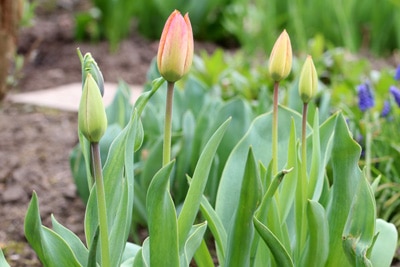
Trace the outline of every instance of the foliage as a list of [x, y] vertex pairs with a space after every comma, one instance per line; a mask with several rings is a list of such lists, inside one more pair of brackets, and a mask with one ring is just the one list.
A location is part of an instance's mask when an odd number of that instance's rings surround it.
[[117, 50], [119, 42], [129, 34], [130, 32], [132, 20], [132, 13], [134, 9], [135, 3], [134, 1], [126, 0], [115, 0], [111, 1], [105, 0], [92, 0], [93, 6], [95, 6], [86, 12], [76, 14], [75, 23], [76, 23], [75, 34], [76, 39], [81, 40], [88, 36], [92, 40], [96, 41], [105, 37], [110, 43], [110, 47], [112, 51]]
[[399, 14], [400, 10], [399, 1], [386, 0], [378, 2], [372, 0], [364, 1], [362, 5], [355, 0], [345, 1], [320, 1], [310, 0], [294, 1], [234, 0], [226, 9], [223, 21], [224, 25], [229, 32], [236, 36], [242, 46], [248, 51], [270, 51], [275, 38], [281, 29], [286, 28], [289, 34], [293, 37], [292, 41], [295, 47], [302, 51], [306, 51], [308, 47], [308, 42], [314, 38], [323, 39], [327, 47], [345, 47], [354, 53], [364, 47], [376, 54], [385, 54], [398, 48], [400, 44]]

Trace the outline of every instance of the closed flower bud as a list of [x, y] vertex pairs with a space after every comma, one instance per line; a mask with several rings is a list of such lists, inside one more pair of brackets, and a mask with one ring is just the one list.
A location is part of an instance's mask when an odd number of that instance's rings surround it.
[[191, 66], [193, 58], [193, 48], [194, 50], [192, 27], [187, 13], [183, 18], [179, 11], [175, 10], [169, 17], [164, 27], [161, 37], [158, 50], [157, 59], [157, 63], [160, 74], [169, 82], [175, 82], [182, 78], [189, 70]]
[[107, 126], [107, 119], [103, 102], [99, 88], [91, 73], [88, 73], [84, 84], [79, 108], [78, 119], [78, 125], [79, 129], [82, 133], [90, 142], [95, 143], [99, 142], [105, 131]]
[[304, 103], [307, 103], [316, 95], [317, 91], [318, 79], [316, 70], [311, 56], [307, 56], [306, 60], [302, 68], [299, 81], [299, 93], [301, 98]]
[[[99, 89], [102, 96], [104, 95], [104, 79], [99, 67], [98, 66], [96, 62], [92, 56], [91, 53], [86, 53], [82, 60], [81, 65], [82, 63], [82, 83], [84, 86], [88, 73], [90, 73], [95, 81]], [[80, 51], [78, 48], [78, 53], [80, 54], [80, 58], [82, 58], [82, 54], [81, 56]]]
[[272, 50], [269, 61], [269, 72], [273, 80], [277, 82], [287, 77], [291, 71], [292, 63], [292, 49], [290, 39], [285, 29], [279, 37], [275, 43]]

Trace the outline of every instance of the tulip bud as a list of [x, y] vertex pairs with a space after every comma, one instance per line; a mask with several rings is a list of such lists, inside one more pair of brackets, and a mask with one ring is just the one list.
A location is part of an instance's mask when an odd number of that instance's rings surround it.
[[84, 85], [87, 77], [88, 73], [90, 73], [97, 84], [102, 96], [104, 95], [104, 79], [102, 74], [96, 62], [92, 56], [91, 53], [86, 53], [84, 57], [83, 58], [80, 51], [78, 48], [78, 52], [80, 59], [81, 57], [82, 71], [82, 85]]
[[299, 93], [301, 98], [304, 103], [307, 103], [316, 95], [317, 91], [318, 79], [316, 70], [311, 56], [307, 56], [306, 60], [302, 68], [299, 81]]
[[107, 119], [103, 102], [99, 88], [91, 73], [88, 73], [84, 84], [79, 108], [78, 119], [78, 123], [79, 129], [82, 133], [90, 142], [95, 143], [99, 142], [105, 131], [107, 126]]
[[274, 45], [270, 56], [269, 63], [269, 71], [271, 76], [274, 81], [278, 82], [288, 76], [291, 70], [292, 64], [292, 49], [289, 35], [287, 33], [285, 29], [280, 35]]
[[161, 37], [157, 57], [157, 63], [160, 74], [169, 82], [175, 82], [183, 77], [189, 70], [191, 66], [193, 57], [193, 36], [191, 24], [187, 13], [183, 18], [179, 11], [175, 10], [169, 17], [165, 25]]

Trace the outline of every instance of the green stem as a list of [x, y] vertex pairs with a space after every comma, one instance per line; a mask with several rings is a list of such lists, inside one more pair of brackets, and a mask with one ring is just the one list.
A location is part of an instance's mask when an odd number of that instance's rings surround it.
[[272, 133], [272, 155], [273, 163], [272, 174], [275, 175], [278, 171], [278, 96], [279, 82], [275, 81], [274, 85], [273, 100], [273, 112]]
[[299, 258], [300, 256], [304, 245], [306, 241], [307, 235], [306, 236], [307, 231], [306, 210], [307, 197], [308, 193], [307, 183], [307, 143], [306, 139], [307, 119], [308, 103], [303, 103], [302, 126], [301, 149], [301, 159], [300, 174], [299, 178], [297, 191], [298, 193], [298, 197], [296, 201], [296, 209], [298, 214], [296, 216], [298, 220], [297, 232], [298, 231], [297, 235], [299, 239], [297, 246], [298, 247], [297, 254]]
[[172, 110], [173, 100], [174, 86], [174, 82], [168, 82], [167, 87], [167, 94], [166, 103], [165, 118], [164, 133], [163, 154], [163, 166], [164, 166], [170, 162], [171, 152], [171, 142], [172, 120]]
[[365, 152], [365, 159], [366, 173], [367, 179], [370, 183], [372, 179], [371, 174], [371, 149], [372, 139], [371, 128], [372, 126], [370, 122], [370, 113], [368, 110], [365, 114], [366, 135]]
[[302, 157], [301, 173], [303, 181], [306, 181], [307, 177], [307, 152], [306, 133], [307, 119], [308, 103], [304, 103], [303, 106], [302, 128], [302, 146], [301, 144], [302, 149], [301, 153]]
[[109, 267], [110, 265], [109, 245], [108, 238], [108, 233], [107, 216], [105, 195], [101, 163], [99, 143], [91, 143], [91, 153], [93, 165], [93, 173], [95, 181], [97, 196], [97, 201], [99, 221], [100, 240], [101, 250], [101, 257], [102, 267]]

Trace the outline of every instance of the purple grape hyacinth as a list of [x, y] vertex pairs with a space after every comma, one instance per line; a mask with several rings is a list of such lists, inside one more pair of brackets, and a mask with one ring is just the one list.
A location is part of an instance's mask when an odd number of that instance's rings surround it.
[[400, 81], [400, 64], [399, 64], [396, 69], [394, 77], [395, 80]]
[[358, 93], [359, 103], [359, 107], [362, 112], [364, 112], [369, 109], [375, 106], [374, 98], [370, 86], [366, 83], [365, 83], [358, 86]]
[[391, 86], [390, 88], [390, 92], [393, 96], [395, 101], [400, 108], [400, 89], [395, 86]]
[[387, 117], [389, 114], [391, 109], [390, 108], [390, 104], [389, 100], [385, 100], [383, 106], [381, 113], [381, 117]]

